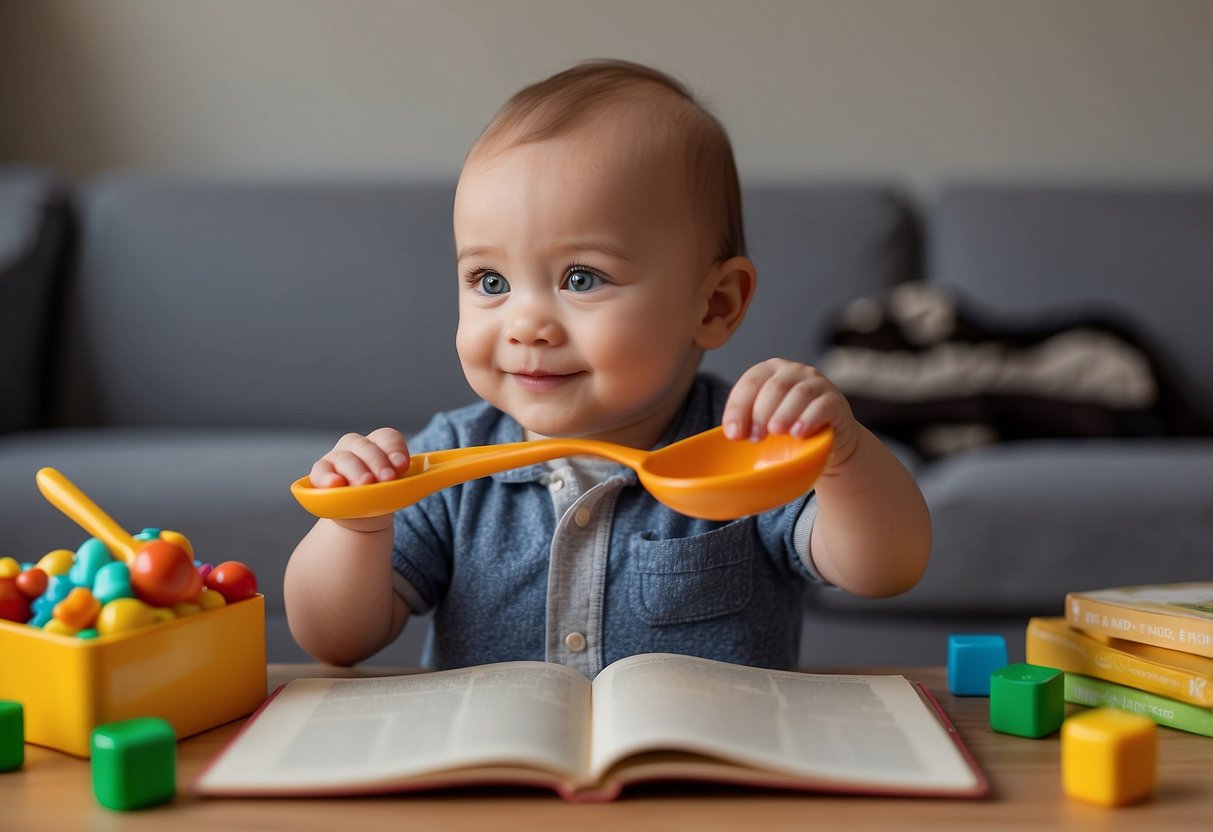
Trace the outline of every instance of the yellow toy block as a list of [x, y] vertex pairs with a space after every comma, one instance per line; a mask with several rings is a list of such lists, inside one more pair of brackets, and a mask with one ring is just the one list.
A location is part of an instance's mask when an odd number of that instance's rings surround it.
[[1061, 728], [1061, 753], [1063, 788], [1068, 796], [1104, 806], [1121, 806], [1141, 800], [1153, 793], [1156, 776], [1157, 725], [1148, 718], [1112, 708], [1096, 708], [1068, 718]]

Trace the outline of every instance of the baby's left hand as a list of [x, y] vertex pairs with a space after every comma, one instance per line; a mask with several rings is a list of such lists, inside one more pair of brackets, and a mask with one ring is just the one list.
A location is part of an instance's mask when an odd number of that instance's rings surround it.
[[814, 367], [775, 357], [753, 366], [742, 375], [732, 389], [724, 410], [722, 423], [727, 438], [759, 440], [768, 434], [788, 434], [795, 437], [807, 437], [829, 426], [834, 430], [834, 442], [830, 464], [836, 464], [850, 455], [858, 436], [858, 430], [848, 402], [843, 394]]

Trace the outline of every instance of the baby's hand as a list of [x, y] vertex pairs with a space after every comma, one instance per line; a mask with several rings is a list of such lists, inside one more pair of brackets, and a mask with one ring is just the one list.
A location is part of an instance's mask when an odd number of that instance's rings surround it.
[[732, 389], [723, 414], [724, 434], [731, 439], [749, 438], [756, 441], [769, 434], [786, 434], [796, 437], [807, 437], [829, 426], [835, 431], [830, 463], [834, 464], [849, 457], [859, 434], [850, 406], [844, 395], [823, 375], [815, 368], [801, 363], [775, 358], [759, 363], [743, 373]]
[[309, 477], [313, 486], [321, 488], [371, 484], [394, 479], [407, 471], [409, 464], [409, 452], [405, 438], [399, 431], [387, 427], [378, 429], [365, 436], [355, 433], [345, 434], [333, 448], [313, 465]]

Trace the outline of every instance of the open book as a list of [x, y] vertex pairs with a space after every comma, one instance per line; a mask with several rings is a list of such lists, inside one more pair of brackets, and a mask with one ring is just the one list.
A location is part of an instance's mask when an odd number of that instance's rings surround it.
[[614, 662], [592, 682], [563, 665], [539, 662], [512, 662], [407, 676], [349, 679], [299, 679], [282, 686], [193, 784], [195, 792], [206, 795], [261, 796], [365, 794], [468, 785], [509, 784], [549, 787], [569, 800], [611, 800], [626, 784], [656, 780], [702, 780], [802, 790], [935, 796], [981, 796], [989, 787], [942, 713], [919, 687], [900, 676], [817, 675], [754, 668], [671, 654], [642, 654]]

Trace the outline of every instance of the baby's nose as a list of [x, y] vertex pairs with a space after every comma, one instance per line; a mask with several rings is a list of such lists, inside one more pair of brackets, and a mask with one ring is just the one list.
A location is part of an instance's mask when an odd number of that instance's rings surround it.
[[539, 305], [532, 305], [515, 311], [507, 328], [506, 336], [511, 342], [529, 345], [537, 344], [560, 345], [565, 339], [565, 330], [560, 321]]

